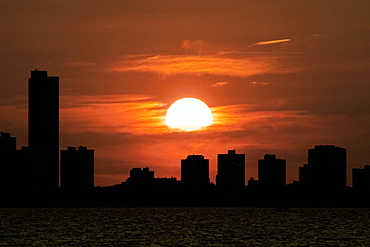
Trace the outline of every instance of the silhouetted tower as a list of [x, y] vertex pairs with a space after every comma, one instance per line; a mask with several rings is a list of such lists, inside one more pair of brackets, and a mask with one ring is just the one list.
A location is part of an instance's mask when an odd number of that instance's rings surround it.
[[204, 159], [204, 155], [188, 155], [186, 159], [181, 160], [181, 179], [182, 183], [188, 186], [195, 187], [203, 187], [209, 185], [210, 181], [209, 176], [209, 161], [208, 159]]
[[218, 154], [218, 173], [216, 176], [216, 183], [217, 187], [228, 189], [240, 189], [245, 187], [245, 154], [236, 154], [236, 150], [228, 150], [228, 154]]
[[258, 160], [258, 178], [259, 184], [263, 187], [272, 189], [281, 188], [285, 186], [286, 184], [286, 160], [284, 159], [278, 159], [277, 160], [276, 155], [270, 154], [265, 154], [263, 160]]
[[37, 187], [41, 189], [51, 189], [59, 187], [59, 111], [59, 77], [53, 77], [47, 76], [47, 71], [33, 70], [35, 71], [31, 71], [31, 77], [28, 82], [28, 144], [33, 157], [31, 162], [35, 172], [34, 176], [37, 183]]
[[363, 191], [370, 191], [370, 165], [365, 165], [363, 169], [357, 168], [353, 168], [352, 171], [352, 185], [353, 189]]
[[94, 150], [89, 150], [85, 147], [80, 146], [77, 150], [76, 147], [68, 147], [67, 150], [61, 150], [61, 187], [66, 189], [81, 190], [92, 189], [94, 186]]
[[301, 184], [309, 188], [324, 189], [328, 189], [332, 190], [341, 189], [346, 186], [346, 149], [344, 148], [337, 147], [333, 145], [316, 145], [314, 149], [308, 149], [308, 163], [303, 167], [299, 169], [300, 174], [299, 175]]

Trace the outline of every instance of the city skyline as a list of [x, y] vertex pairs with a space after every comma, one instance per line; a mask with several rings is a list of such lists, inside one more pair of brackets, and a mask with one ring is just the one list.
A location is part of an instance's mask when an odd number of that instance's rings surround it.
[[[2, 151], [10, 150], [18, 152], [21, 161], [16, 160], [15, 164], [23, 166], [29, 164], [31, 176], [36, 178], [35, 188], [54, 188], [59, 187], [71, 189], [85, 189], [101, 185], [95, 185], [94, 156], [94, 150], [87, 150], [87, 147], [79, 146], [78, 150], [74, 147], [68, 146], [67, 150], [59, 150], [59, 76], [48, 76], [48, 71], [32, 70], [28, 86], [28, 145], [16, 150], [17, 146], [16, 137], [11, 137], [10, 133], [1, 132], [2, 144]], [[286, 160], [277, 159], [275, 154], [265, 154], [263, 160], [258, 159], [258, 181], [252, 176], [248, 178], [246, 172], [245, 154], [236, 154], [236, 150], [228, 150], [228, 154], [217, 154], [217, 174], [213, 180], [210, 176], [210, 170], [209, 159], [204, 159], [204, 155], [188, 155], [186, 159], [181, 160], [179, 168], [181, 180], [192, 187], [203, 187], [210, 183], [216, 184], [220, 187], [237, 189], [239, 182], [243, 181], [245, 186], [248, 179], [258, 182], [263, 187], [280, 187], [287, 184], [286, 179], [287, 173]], [[298, 179], [291, 182], [299, 182], [304, 186], [322, 188], [343, 188], [348, 185], [347, 176], [353, 178], [362, 171], [359, 167], [352, 168], [353, 174], [347, 172], [347, 162], [346, 149], [332, 145], [315, 145], [314, 149], [308, 149], [307, 163], [298, 168]], [[142, 168], [132, 167], [129, 179], [133, 170]], [[31, 182], [33, 178], [24, 179]], [[8, 162], [6, 158], [4, 165]], [[171, 175], [172, 179], [177, 177]], [[105, 186], [112, 186], [111, 183]]]
[[[201, 154], [209, 159], [211, 181], [215, 182], [217, 171], [217, 155], [233, 148], [246, 155], [247, 178], [258, 178], [258, 160], [266, 154], [273, 154], [286, 159], [287, 183], [298, 180], [298, 169], [307, 163], [307, 150], [316, 145], [335, 145], [347, 149], [347, 184], [351, 185], [351, 170], [370, 163], [370, 100], [369, 96], [370, 52], [368, 48], [370, 37], [369, 1], [290, 1], [185, 1], [97, 1], [93, 3], [84, 0], [76, 2], [19, 1], [0, 3], [1, 25], [0, 35], [2, 39], [0, 66], [0, 130], [18, 138], [18, 149], [28, 144], [27, 81], [30, 71], [37, 69], [44, 70], [59, 77], [60, 107], [60, 148], [86, 146], [95, 150], [95, 185], [102, 186], [117, 184], [126, 180], [131, 169], [135, 167], [151, 167], [159, 177], [180, 177], [180, 160], [190, 154]], [[202, 100], [211, 108], [214, 122], [202, 131], [180, 132], [167, 127], [164, 120], [168, 107], [175, 101], [184, 97], [193, 97]]]
[[[363, 169], [358, 167], [347, 172], [347, 160], [346, 149], [332, 145], [315, 145], [314, 149], [308, 149], [308, 163], [299, 168], [299, 179], [290, 184], [286, 182], [286, 159], [276, 158], [276, 154], [265, 154], [263, 159], [258, 159], [258, 179], [250, 177], [247, 182], [245, 158], [245, 154], [236, 153], [236, 150], [228, 150], [228, 154], [217, 154], [217, 174], [215, 178], [216, 183], [212, 182], [209, 171], [210, 171], [209, 159], [200, 154], [188, 155], [186, 159], [181, 159], [179, 168], [180, 174], [180, 180], [171, 175], [170, 180], [179, 181], [189, 188], [205, 188], [211, 184], [215, 185], [220, 189], [228, 191], [239, 191], [252, 183], [254, 188], [257, 183], [261, 188], [282, 190], [288, 185], [299, 186], [310, 190], [325, 189], [340, 191], [348, 186], [346, 173], [356, 180], [356, 190], [364, 190], [368, 189], [369, 169], [370, 165], [365, 165]], [[27, 185], [41, 191], [45, 189], [54, 189], [58, 187], [71, 191], [78, 191], [89, 190], [95, 187], [101, 187], [94, 184], [95, 177], [94, 164], [94, 151], [83, 146], [75, 147], [68, 146], [66, 150], [59, 150], [60, 156], [58, 186], [54, 186], [53, 183], [38, 182], [34, 183], [32, 177], [18, 184], [15, 179], [18, 171], [21, 178], [26, 178], [28, 173], [32, 172], [35, 167], [38, 174], [36, 181], [49, 181], [44, 177], [53, 177], [48, 172], [47, 165], [52, 167], [53, 162], [48, 161], [48, 148], [36, 150], [36, 162], [34, 158], [34, 149], [24, 146], [20, 150], [16, 149], [16, 138], [9, 133], [1, 132], [0, 139], [1, 168], [2, 186], [5, 191], [12, 186], [17, 185], [20, 190]], [[129, 176], [125, 181], [138, 185], [149, 185], [145, 182], [154, 178], [154, 171], [150, 171], [149, 167], [143, 168], [135, 167], [130, 170]], [[38, 168], [39, 151], [44, 154], [47, 162], [42, 164], [42, 169]], [[168, 177], [155, 179], [169, 179]], [[106, 187], [119, 185], [112, 184]]]
[[[29, 136], [28, 141], [29, 145], [17, 150], [16, 137], [12, 137], [10, 133], [1, 132], [0, 141], [2, 187], [5, 191], [15, 185], [21, 191], [26, 185], [36, 191], [55, 190], [59, 187], [68, 191], [82, 191], [91, 190], [94, 186], [95, 175], [94, 166], [94, 150], [81, 146], [77, 148], [69, 146], [66, 150], [59, 150], [59, 77], [48, 75], [47, 71], [33, 70], [29, 79], [28, 90], [28, 130]], [[308, 149], [307, 163], [299, 168], [299, 180], [292, 183], [299, 182], [300, 187], [310, 189], [332, 189], [336, 191], [342, 191], [347, 185], [347, 160], [346, 149], [332, 145], [315, 145], [314, 149]], [[245, 154], [237, 154], [234, 148], [226, 154], [217, 154], [217, 164], [216, 187], [226, 191], [243, 191], [246, 185], [246, 173]], [[275, 154], [265, 154], [263, 159], [258, 159], [258, 181], [251, 177], [248, 181], [248, 186], [250, 181], [261, 188], [283, 190], [286, 186], [286, 159], [277, 159]], [[181, 159], [180, 172], [180, 180], [183, 185], [190, 188], [207, 188], [211, 184], [209, 159], [205, 159], [203, 155], [194, 155], [188, 155], [186, 159]], [[148, 186], [154, 178], [154, 172], [147, 167], [142, 170], [138, 168], [131, 168], [130, 176], [127, 180], [132, 184]], [[359, 185], [367, 176], [367, 169], [352, 169], [352, 176]], [[20, 182], [16, 182], [17, 175], [22, 178]], [[357, 188], [365, 187], [356, 185]], [[175, 181], [175, 177], [171, 176]]]

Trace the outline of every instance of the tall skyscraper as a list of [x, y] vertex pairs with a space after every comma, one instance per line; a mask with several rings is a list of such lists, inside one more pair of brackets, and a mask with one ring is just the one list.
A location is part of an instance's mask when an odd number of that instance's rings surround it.
[[276, 155], [271, 154], [265, 154], [263, 160], [258, 160], [258, 180], [260, 185], [266, 188], [270, 188], [273, 189], [277, 188], [281, 188], [286, 185], [286, 160], [284, 159], [278, 159], [277, 160]]
[[216, 183], [217, 187], [228, 189], [239, 189], [244, 188], [245, 184], [245, 154], [236, 154], [236, 150], [228, 150], [228, 154], [218, 154], [218, 173], [216, 176]]
[[307, 187], [321, 189], [340, 189], [346, 187], [346, 149], [344, 148], [337, 147], [333, 145], [316, 145], [315, 148], [308, 150], [308, 163], [303, 167], [299, 169], [300, 174], [299, 175], [301, 184]]
[[61, 187], [66, 189], [81, 190], [92, 189], [94, 186], [94, 150], [89, 150], [85, 147], [80, 146], [77, 150], [76, 147], [68, 147], [67, 150], [61, 150]]
[[203, 187], [209, 185], [210, 181], [209, 176], [209, 161], [208, 159], [204, 159], [204, 155], [188, 155], [186, 159], [181, 160], [181, 179], [182, 183], [188, 186], [195, 187]]
[[47, 71], [33, 70], [35, 71], [31, 71], [31, 77], [28, 82], [28, 143], [32, 156], [31, 164], [33, 168], [34, 172], [33, 176], [35, 180], [35, 184], [37, 188], [48, 189], [58, 188], [59, 184], [59, 100], [59, 77], [51, 77], [47, 75]]

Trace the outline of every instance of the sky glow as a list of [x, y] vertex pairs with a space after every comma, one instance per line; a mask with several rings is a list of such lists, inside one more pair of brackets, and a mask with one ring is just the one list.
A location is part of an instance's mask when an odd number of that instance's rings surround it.
[[[214, 183], [217, 170], [217, 155], [233, 148], [246, 155], [246, 179], [257, 178], [257, 161], [268, 153], [287, 160], [287, 183], [298, 179], [298, 168], [307, 162], [307, 150], [315, 145], [330, 144], [347, 148], [347, 180], [351, 185], [351, 169], [370, 163], [370, 96], [370, 48], [370, 20], [369, 15], [370, 1], [310, 1], [241, 1], [237, 0], [193, 1], [162, 0], [146, 1], [40, 1], [17, 0], [0, 2], [0, 35], [1, 39], [0, 78], [0, 130], [17, 137], [17, 149], [27, 145], [27, 81], [33, 69], [47, 70], [49, 76], [60, 76], [60, 148], [83, 145], [95, 150], [95, 185], [113, 185], [125, 181], [132, 167], [148, 167], [155, 172], [155, 177], [180, 177], [180, 160], [193, 153], [201, 154], [210, 160], [210, 178]], [[212, 113], [213, 125], [200, 131], [174, 131], [165, 125], [168, 106], [180, 98], [196, 98], [206, 102]]]

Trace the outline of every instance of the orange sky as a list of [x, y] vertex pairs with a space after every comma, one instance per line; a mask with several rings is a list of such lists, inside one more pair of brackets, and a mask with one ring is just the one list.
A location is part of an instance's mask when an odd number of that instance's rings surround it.
[[[215, 180], [218, 153], [226, 153], [228, 149], [236, 149], [238, 153], [245, 153], [247, 164], [246, 178], [257, 177], [257, 161], [268, 153], [287, 160], [287, 183], [298, 179], [298, 167], [306, 163], [308, 149], [320, 144], [331, 144], [347, 148], [348, 176], [350, 182], [351, 168], [370, 164], [370, 96], [370, 51], [368, 47], [370, 39], [370, 1], [341, 1], [266, 1], [219, 0], [177, 1], [133, 1], [38, 1], [17, 0], [0, 2], [0, 130], [9, 132], [18, 139], [18, 148], [27, 144], [27, 80], [32, 69], [48, 70], [49, 75], [60, 76], [60, 147], [85, 145], [95, 150], [95, 185], [113, 185], [126, 180], [132, 167], [149, 167], [157, 177], [179, 177], [180, 160], [191, 154], [202, 154], [210, 160], [211, 181]], [[170, 104], [181, 97], [195, 97], [201, 99], [211, 107], [216, 123], [205, 130], [192, 132], [175, 132], [164, 125], [164, 116]]]

